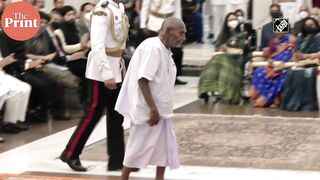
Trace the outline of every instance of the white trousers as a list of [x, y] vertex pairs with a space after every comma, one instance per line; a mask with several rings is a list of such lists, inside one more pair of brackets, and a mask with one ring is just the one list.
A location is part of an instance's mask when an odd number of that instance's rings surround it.
[[0, 83], [0, 110], [2, 110], [3, 105], [6, 100], [9, 93], [9, 89], [5, 86]]
[[15, 123], [19, 120], [20, 121], [25, 121], [25, 117], [26, 115], [29, 98], [31, 91], [31, 86], [28, 84], [12, 76], [7, 74], [0, 70], [0, 84], [8, 89], [9, 89], [9, 93], [7, 94], [6, 101], [6, 106], [4, 114], [3, 122], [6, 124], [7, 123]]
[[223, 27], [224, 20], [226, 16], [227, 12], [226, 11], [226, 5], [212, 5], [213, 15], [213, 29], [215, 36], [215, 40], [216, 40], [220, 33]]

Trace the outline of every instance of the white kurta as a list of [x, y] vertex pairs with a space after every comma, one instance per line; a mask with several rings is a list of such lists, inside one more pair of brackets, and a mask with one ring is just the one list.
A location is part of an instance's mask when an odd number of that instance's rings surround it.
[[[171, 168], [178, 168], [179, 164], [178, 152], [177, 148], [176, 139], [170, 120], [173, 114], [173, 90], [176, 74], [176, 68], [173, 60], [171, 56], [171, 51], [164, 46], [158, 37], [154, 37], [146, 40], [136, 49], [131, 59], [130, 64], [116, 103], [115, 109], [127, 119], [131, 121], [130, 135], [126, 150], [124, 161], [124, 165], [128, 167], [144, 168], [148, 165], [163, 166], [168, 166]], [[150, 118], [150, 110], [143, 96], [138, 84], [138, 79], [145, 78], [149, 80], [149, 84], [152, 96], [159, 112], [161, 119], [158, 125], [151, 127], [147, 122]]]

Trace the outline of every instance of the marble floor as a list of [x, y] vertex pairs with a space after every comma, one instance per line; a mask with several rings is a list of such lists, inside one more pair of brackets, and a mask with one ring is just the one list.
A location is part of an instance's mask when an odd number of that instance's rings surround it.
[[[119, 179], [120, 172], [105, 171], [107, 162], [101, 161], [82, 161], [89, 169], [89, 171], [82, 173], [75, 172], [71, 170], [57, 158], [60, 154], [77, 123], [78, 118], [68, 121], [51, 121], [41, 124], [33, 124], [30, 130], [16, 135], [3, 135], [6, 140], [5, 143], [0, 144], [0, 174], [20, 174], [43, 175], [55, 177], [64, 176], [79, 178], [101, 179], [114, 180]], [[240, 106], [232, 106], [220, 104], [205, 104], [197, 98], [197, 91], [198, 77], [190, 77], [182, 76], [182, 80], [188, 81], [188, 84], [183, 86], [175, 86], [174, 93], [174, 104], [175, 114], [204, 114], [252, 116], [283, 117], [287, 117], [305, 120], [319, 120], [319, 112], [306, 113], [290, 113], [281, 111], [277, 109], [268, 109], [254, 108], [249, 105]], [[312, 171], [301, 171], [270, 169], [258, 169], [210, 166], [195, 166], [182, 164], [181, 168], [174, 170], [168, 170], [166, 173], [166, 179], [171, 180], [250, 180], [282, 180], [286, 179], [295, 180], [299, 180], [303, 179], [310, 180], [320, 180], [320, 172]], [[212, 45], [206, 44], [202, 45], [196, 44], [192, 44], [185, 47], [185, 65], [197, 66], [201, 66], [206, 63], [211, 55]], [[85, 146], [89, 146], [106, 138], [105, 118], [102, 118]], [[131, 175], [133, 180], [145, 180], [152, 179], [155, 173], [154, 167], [149, 167]], [[129, 122], [124, 122], [124, 129], [130, 128]]]

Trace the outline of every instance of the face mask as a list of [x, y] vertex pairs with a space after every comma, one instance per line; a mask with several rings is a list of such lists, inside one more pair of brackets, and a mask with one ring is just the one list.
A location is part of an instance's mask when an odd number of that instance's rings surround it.
[[280, 12], [271, 12], [271, 17], [274, 18], [278, 18], [282, 17], [282, 13]]
[[61, 23], [57, 22], [52, 22], [51, 25], [51, 27], [55, 30], [60, 28]]
[[238, 25], [238, 20], [232, 20], [228, 22], [228, 27], [231, 27], [229, 28], [235, 29]]
[[85, 21], [88, 22], [89, 22], [91, 17], [91, 13], [85, 13], [84, 18]]
[[309, 13], [305, 11], [301, 11], [299, 14], [299, 18], [302, 19], [303, 19], [309, 16]]
[[318, 30], [317, 28], [309, 27], [303, 27], [302, 32], [306, 34], [315, 34], [319, 31]]
[[239, 16], [237, 17], [239, 22], [242, 23], [244, 22], [244, 16]]

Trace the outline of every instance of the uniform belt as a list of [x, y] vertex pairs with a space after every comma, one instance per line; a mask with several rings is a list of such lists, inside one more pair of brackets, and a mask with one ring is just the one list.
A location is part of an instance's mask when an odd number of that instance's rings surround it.
[[106, 55], [113, 57], [121, 57], [122, 55], [123, 50], [122, 49], [114, 51], [108, 51], [106, 48]]
[[151, 16], [152, 15], [159, 18], [165, 18], [170, 17], [174, 15], [174, 12], [166, 14], [162, 14], [157, 12], [151, 12]]

